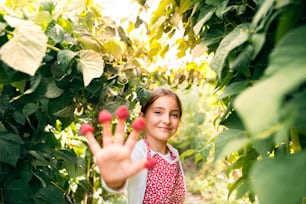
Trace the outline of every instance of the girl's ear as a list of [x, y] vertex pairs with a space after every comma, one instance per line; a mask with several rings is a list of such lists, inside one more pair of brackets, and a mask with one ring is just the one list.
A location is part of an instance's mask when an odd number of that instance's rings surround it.
[[139, 117], [144, 117], [144, 115], [141, 111], [139, 114]]

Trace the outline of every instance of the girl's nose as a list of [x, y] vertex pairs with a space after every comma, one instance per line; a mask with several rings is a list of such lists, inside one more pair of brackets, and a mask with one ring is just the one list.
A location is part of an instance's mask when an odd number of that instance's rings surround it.
[[163, 122], [167, 124], [171, 123], [170, 122], [170, 116], [167, 114], [166, 113], [163, 117]]

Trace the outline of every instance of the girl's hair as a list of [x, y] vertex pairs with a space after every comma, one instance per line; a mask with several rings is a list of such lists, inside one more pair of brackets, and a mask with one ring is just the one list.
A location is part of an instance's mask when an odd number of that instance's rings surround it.
[[169, 96], [174, 98], [178, 106], [179, 110], [179, 118], [183, 117], [182, 116], [182, 105], [180, 99], [176, 93], [170, 89], [166, 88], [156, 88], [151, 94], [151, 95], [145, 104], [141, 108], [141, 112], [144, 114], [146, 114], [147, 111], [150, 106], [159, 98], [163, 96]]

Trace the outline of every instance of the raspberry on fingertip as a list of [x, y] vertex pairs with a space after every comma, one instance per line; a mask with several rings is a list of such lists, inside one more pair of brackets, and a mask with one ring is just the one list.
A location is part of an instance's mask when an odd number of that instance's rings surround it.
[[155, 158], [149, 157], [148, 156], [147, 161], [145, 164], [145, 168], [149, 169], [155, 166], [157, 162], [157, 160]]
[[100, 111], [100, 112], [98, 116], [98, 120], [100, 124], [101, 123], [107, 122], [112, 120], [112, 115], [109, 111], [105, 110], [104, 110]]
[[121, 107], [120, 105], [116, 111], [116, 116], [120, 119], [127, 119], [129, 116], [129, 111], [127, 106], [123, 105]]
[[94, 127], [92, 125], [85, 123], [81, 125], [80, 130], [80, 134], [85, 136], [87, 133], [93, 133], [94, 131]]
[[141, 131], [145, 129], [145, 121], [143, 117], [141, 117], [139, 118], [134, 121], [133, 120], [132, 127], [133, 129], [137, 131]]

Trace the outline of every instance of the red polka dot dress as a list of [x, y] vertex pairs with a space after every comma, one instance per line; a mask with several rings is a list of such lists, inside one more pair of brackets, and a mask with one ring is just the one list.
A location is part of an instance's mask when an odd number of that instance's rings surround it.
[[[167, 161], [159, 154], [156, 154], [152, 157], [157, 160], [157, 164], [153, 167], [148, 170], [148, 175], [146, 183], [146, 189], [143, 202], [145, 204], [183, 204], [185, 196], [185, 186], [184, 181], [183, 174], [178, 161], [172, 164]], [[148, 151], [147, 152], [147, 157], [151, 157], [151, 151], [148, 143], [145, 139]], [[171, 158], [175, 160], [175, 157], [169, 149]]]

